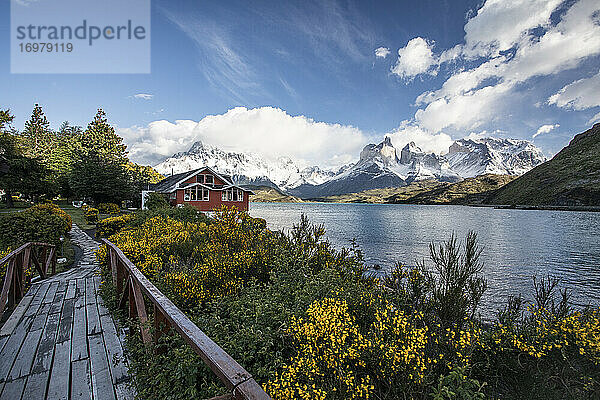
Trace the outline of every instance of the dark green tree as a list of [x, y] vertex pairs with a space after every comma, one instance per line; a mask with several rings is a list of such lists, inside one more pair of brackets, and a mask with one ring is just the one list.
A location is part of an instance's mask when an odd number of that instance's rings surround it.
[[20, 137], [16, 136], [13, 130], [9, 130], [8, 126], [15, 117], [11, 115], [9, 110], [0, 111], [0, 154], [1, 158], [0, 173], [0, 187], [5, 190], [7, 206], [13, 207], [12, 195], [17, 192], [34, 199], [49, 192], [50, 188], [50, 184], [46, 179], [48, 172], [44, 165], [37, 159], [28, 157], [23, 154], [23, 150], [21, 146]]
[[23, 139], [24, 153], [27, 156], [31, 158], [39, 158], [42, 162], [46, 163], [51, 156], [52, 148], [52, 133], [50, 129], [50, 125], [40, 105], [36, 103], [29, 120], [25, 122], [25, 128], [21, 134]]
[[69, 179], [69, 186], [78, 197], [92, 200], [97, 204], [101, 202], [113, 202], [117, 204], [131, 196], [132, 188], [132, 180], [127, 167], [128, 162], [126, 148], [122, 142], [122, 138], [116, 134], [114, 129], [108, 122], [103, 110], [99, 109], [93, 120], [81, 136], [81, 144], [74, 149], [75, 159]]

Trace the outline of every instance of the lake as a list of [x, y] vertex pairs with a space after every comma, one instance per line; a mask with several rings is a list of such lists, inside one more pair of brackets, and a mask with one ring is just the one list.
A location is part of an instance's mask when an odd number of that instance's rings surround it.
[[480, 243], [484, 247], [482, 257], [485, 263], [484, 274], [489, 286], [483, 304], [486, 314], [502, 306], [510, 294], [521, 294], [529, 300], [533, 292], [532, 278], [536, 273], [540, 277], [549, 274], [561, 279], [561, 287], [567, 287], [573, 291], [573, 301], [580, 305], [589, 304], [600, 306], [600, 213], [534, 210], [514, 210], [459, 206], [434, 206], [412, 205], [311, 203], [250, 203], [250, 214], [255, 217], [265, 218], [270, 229], [289, 229], [300, 220], [301, 213], [307, 215], [311, 222], [324, 225], [330, 242], [338, 248], [349, 247], [354, 238], [364, 254], [367, 265], [380, 265], [383, 271], [388, 270], [397, 262], [411, 265], [429, 255], [428, 245], [432, 241], [438, 243], [447, 239], [454, 231], [459, 239], [464, 239], [469, 230], [477, 232]]

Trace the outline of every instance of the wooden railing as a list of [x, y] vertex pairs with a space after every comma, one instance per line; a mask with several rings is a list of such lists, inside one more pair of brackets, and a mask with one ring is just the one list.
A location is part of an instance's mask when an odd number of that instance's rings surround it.
[[42, 279], [48, 277], [48, 271], [51, 267], [51, 273], [54, 274], [56, 267], [56, 246], [45, 243], [34, 242], [30, 242], [21, 246], [4, 257], [0, 261], [0, 268], [6, 264], [6, 274], [4, 280], [0, 297], [0, 319], [2, 316], [6, 307], [11, 307], [19, 302], [21, 298], [25, 295], [25, 287], [26, 283], [30, 283], [30, 277], [26, 273], [27, 269], [33, 264]]
[[[107, 245], [108, 263], [112, 273], [113, 282], [120, 300], [119, 304], [122, 309], [128, 304], [129, 316], [138, 318], [140, 322], [141, 339], [146, 343], [157, 341], [161, 334], [172, 328], [185, 340], [228, 389], [229, 393], [214, 399], [271, 399], [261, 387], [246, 370], [212, 340], [147, 279], [127, 257], [123, 254], [121, 250], [106, 239], [102, 240]], [[143, 294], [152, 302], [154, 317], [154, 335], [150, 335], [147, 328], [148, 317]]]

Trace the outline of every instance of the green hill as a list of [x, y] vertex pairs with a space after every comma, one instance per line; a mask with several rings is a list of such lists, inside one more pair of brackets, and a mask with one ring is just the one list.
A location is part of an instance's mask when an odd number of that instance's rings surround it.
[[487, 174], [471, 178], [468, 178], [462, 181], [454, 183], [442, 183], [431, 189], [407, 198], [406, 197], [392, 196], [385, 201], [391, 203], [428, 204], [474, 204], [481, 203], [492, 193], [499, 188], [514, 180], [517, 177], [506, 175]]
[[249, 200], [252, 202], [291, 202], [289, 203], [298, 202], [303, 202], [302, 200], [296, 197], [283, 193], [275, 188], [262, 186], [255, 186], [249, 187], [255, 194], [251, 195]]
[[568, 146], [559, 152], [555, 157], [531, 170], [522, 176], [501, 188], [486, 200], [486, 203], [501, 205], [564, 206], [600, 206], [600, 123], [594, 125], [591, 129], [574, 137]]

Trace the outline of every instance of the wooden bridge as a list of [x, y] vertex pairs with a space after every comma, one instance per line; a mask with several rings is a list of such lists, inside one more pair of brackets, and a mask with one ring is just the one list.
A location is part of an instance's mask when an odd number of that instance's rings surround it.
[[[56, 261], [55, 247], [41, 243], [27, 243], [0, 260], [0, 266], [6, 265], [6, 273], [0, 299], [0, 317], [7, 306], [17, 305], [0, 330], [0, 400], [35, 399], [67, 400], [71, 399], [110, 400], [134, 399], [135, 393], [123, 354], [123, 337], [98, 293], [100, 279], [94, 253], [99, 245], [74, 224], [71, 234], [73, 242], [83, 250], [83, 256], [76, 266], [64, 273], [53, 275]], [[139, 318], [141, 338], [145, 342], [157, 340], [160, 333], [170, 328], [178, 332], [224, 384], [228, 392], [214, 399], [270, 399], [250, 374], [198, 328], [135, 267], [116, 246], [104, 239], [109, 255], [109, 262], [117, 292], [121, 297], [121, 306], [129, 308], [129, 315]], [[25, 289], [30, 283], [25, 271], [31, 266], [35, 267], [41, 279], [33, 284], [25, 294]], [[147, 320], [153, 320], [156, 328], [152, 337], [147, 330]], [[150, 318], [146, 309], [146, 303], [151, 305]]]

